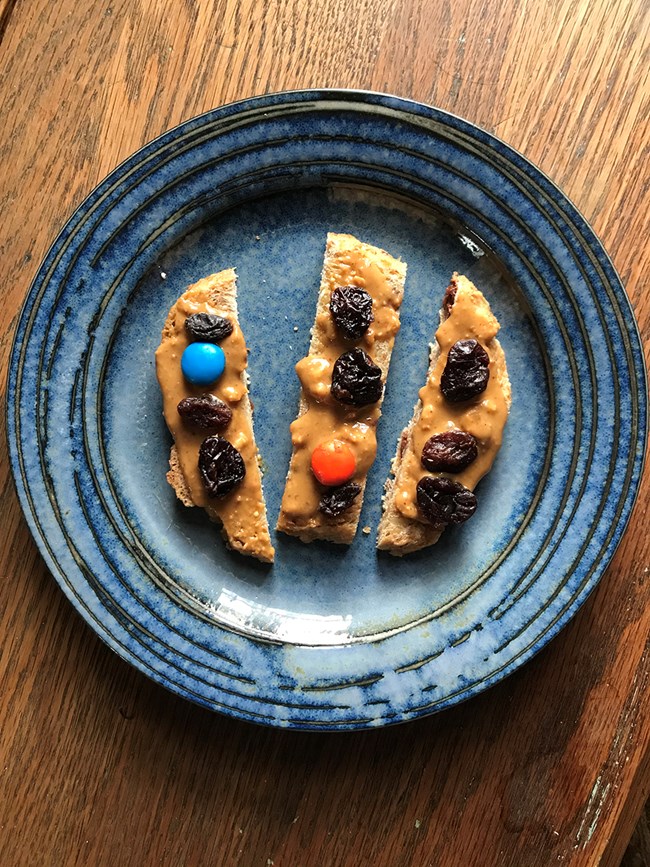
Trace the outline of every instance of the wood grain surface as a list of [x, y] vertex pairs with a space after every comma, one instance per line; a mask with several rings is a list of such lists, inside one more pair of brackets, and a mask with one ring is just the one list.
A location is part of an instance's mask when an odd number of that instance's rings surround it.
[[[43, 565], [22, 518], [10, 476], [4, 430], [0, 441], [1, 545], [0, 627], [0, 862], [4, 865], [175, 865], [450, 867], [457, 865], [618, 865], [650, 787], [650, 546], [647, 475], [627, 534], [597, 590], [565, 631], [526, 667], [492, 690], [454, 710], [395, 729], [354, 735], [300, 734], [261, 729], [204, 711], [164, 691], [116, 658], [76, 616]], [[66, 217], [108, 171], [149, 139], [196, 113], [237, 98], [287, 88], [342, 85], [388, 91], [438, 105], [493, 131], [531, 158], [560, 185], [590, 220], [610, 253], [634, 304], [648, 353], [650, 336], [649, 213], [650, 6], [646, 0], [526, 0], [431, 2], [412, 0], [213, 0], [120, 0], [80, 3], [75, 0], [0, 0], [0, 207], [2, 392], [16, 317], [36, 268]]]

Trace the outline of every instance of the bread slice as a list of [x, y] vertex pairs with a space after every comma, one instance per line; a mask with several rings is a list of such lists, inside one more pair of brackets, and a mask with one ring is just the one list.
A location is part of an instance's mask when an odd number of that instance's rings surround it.
[[[262, 487], [259, 455], [254, 438], [252, 409], [248, 393], [247, 350], [238, 319], [235, 270], [228, 269], [207, 277], [190, 286], [172, 307], [163, 328], [161, 343], [156, 352], [156, 369], [163, 397], [164, 417], [174, 440], [170, 455], [167, 479], [184, 505], [203, 507], [212, 520], [222, 525], [222, 533], [231, 549], [266, 562], [273, 562], [274, 550], [271, 542]], [[180, 418], [177, 408], [179, 401], [188, 396], [196, 396], [209, 391], [227, 403], [233, 414], [230, 425], [220, 434], [239, 450], [246, 467], [245, 477], [238, 487], [222, 498], [209, 498], [197, 468], [200, 445], [211, 432], [191, 430]], [[226, 357], [226, 371], [211, 387], [191, 386], [182, 375], [180, 363], [182, 354], [189, 342], [184, 326], [186, 316], [201, 312], [213, 313], [227, 318], [233, 323], [233, 332], [220, 343]]]
[[[383, 250], [360, 241], [349, 234], [328, 233], [316, 314], [308, 355], [296, 367], [302, 386], [298, 415], [291, 427], [293, 448], [277, 529], [307, 542], [319, 539], [348, 545], [355, 536], [362, 506], [367, 474], [376, 454], [376, 426], [381, 413], [381, 400], [366, 407], [346, 406], [329, 395], [333, 364], [341, 354], [356, 347], [363, 349], [380, 369], [385, 384], [396, 333], [399, 329], [399, 309], [403, 297], [406, 265]], [[359, 485], [360, 493], [348, 509], [336, 517], [329, 517], [319, 510], [319, 502], [325, 488], [318, 483], [311, 470], [311, 455], [315, 446], [330, 439], [341, 439], [354, 451], [357, 462], [353, 482]], [[337, 286], [355, 285], [366, 289], [373, 299], [374, 321], [364, 336], [356, 342], [344, 339], [334, 325], [329, 308], [331, 294]]]
[[[459, 316], [451, 340], [476, 338], [486, 350], [490, 359], [490, 379], [486, 391], [478, 400], [449, 406], [440, 396], [440, 407], [436, 408], [437, 418], [433, 418], [434, 406], [425, 407], [423, 400], [439, 392], [439, 381], [446, 362], [446, 355], [437, 339], [431, 344], [430, 361], [426, 385], [421, 391], [411, 421], [401, 434], [383, 498], [383, 514], [379, 525], [377, 547], [399, 556], [418, 550], [436, 543], [445, 529], [444, 525], [431, 525], [418, 511], [415, 498], [415, 486], [420, 478], [429, 474], [420, 464], [422, 442], [431, 435], [453, 426], [474, 433], [479, 443], [479, 456], [475, 464], [458, 474], [444, 474], [473, 490], [477, 482], [490, 468], [500, 446], [503, 428], [511, 403], [511, 388], [503, 350], [496, 337], [499, 325], [482, 293], [465, 277], [454, 273], [447, 289], [440, 314], [440, 326], [452, 316]], [[436, 426], [442, 420], [446, 421], [444, 427]], [[423, 421], [423, 411], [428, 418]]]

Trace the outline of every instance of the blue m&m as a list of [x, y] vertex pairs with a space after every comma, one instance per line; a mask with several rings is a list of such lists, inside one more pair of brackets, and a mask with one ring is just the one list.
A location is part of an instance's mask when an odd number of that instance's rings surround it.
[[181, 360], [181, 368], [184, 376], [192, 385], [207, 386], [214, 382], [223, 374], [225, 367], [225, 355], [223, 350], [220, 346], [208, 343], [196, 342], [187, 346], [183, 353]]

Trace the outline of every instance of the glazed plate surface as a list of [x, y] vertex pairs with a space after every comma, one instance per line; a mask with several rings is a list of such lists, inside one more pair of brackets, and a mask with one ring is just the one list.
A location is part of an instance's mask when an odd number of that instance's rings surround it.
[[[567, 623], [596, 584], [622, 536], [636, 493], [644, 454], [646, 423], [645, 373], [635, 322], [623, 289], [601, 245], [577, 210], [537, 169], [499, 140], [442, 111], [393, 97], [346, 91], [307, 91], [267, 96], [223, 107], [175, 128], [131, 157], [94, 190], [63, 229], [33, 281], [17, 330], [9, 381], [8, 424], [13, 472], [26, 518], [49, 568], [78, 611], [117, 653], [161, 684], [201, 704], [249, 720], [294, 728], [349, 729], [386, 725], [435, 711], [473, 695], [519, 667]], [[216, 270], [237, 267], [240, 317], [250, 350], [251, 389], [270, 523], [277, 518], [291, 447], [288, 426], [295, 415], [300, 388], [293, 365], [307, 352], [327, 231], [349, 232], [409, 263], [400, 335], [396, 343], [378, 435], [379, 449], [368, 483], [358, 538], [349, 549], [275, 535], [276, 564], [269, 568], [229, 552], [203, 512], [181, 506], [165, 479], [170, 441], [163, 419], [153, 357], [168, 310], [187, 285]], [[427, 356], [444, 290], [454, 269], [465, 274], [483, 290], [500, 320], [514, 400], [502, 450], [491, 473], [476, 489], [480, 507], [470, 522], [445, 533], [437, 546], [399, 560], [375, 551], [382, 489], [400, 432], [409, 419], [427, 368]]]

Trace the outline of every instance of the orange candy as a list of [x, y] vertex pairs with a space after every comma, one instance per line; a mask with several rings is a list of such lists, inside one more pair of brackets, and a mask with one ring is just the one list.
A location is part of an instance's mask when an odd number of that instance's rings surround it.
[[356, 461], [351, 448], [343, 442], [335, 439], [319, 444], [312, 453], [311, 462], [312, 470], [318, 481], [327, 486], [334, 486], [342, 484], [347, 481], [354, 475], [356, 468]]

